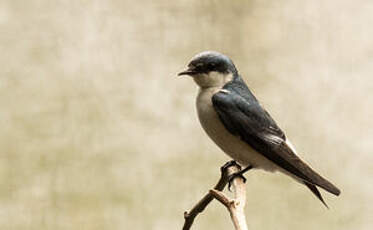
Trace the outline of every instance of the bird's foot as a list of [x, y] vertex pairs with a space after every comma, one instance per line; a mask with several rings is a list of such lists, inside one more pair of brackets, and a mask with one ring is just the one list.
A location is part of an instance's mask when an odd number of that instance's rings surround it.
[[223, 174], [226, 169], [231, 166], [237, 165], [239, 166], [237, 162], [234, 160], [233, 160], [226, 162], [223, 166], [222, 165], [220, 169], [222, 174]]
[[234, 178], [238, 177], [242, 178], [242, 179], [244, 183], [246, 182], [246, 178], [243, 175], [244, 173], [253, 168], [251, 165], [250, 165], [245, 168], [229, 176], [228, 181], [228, 190], [231, 191], [231, 185]]

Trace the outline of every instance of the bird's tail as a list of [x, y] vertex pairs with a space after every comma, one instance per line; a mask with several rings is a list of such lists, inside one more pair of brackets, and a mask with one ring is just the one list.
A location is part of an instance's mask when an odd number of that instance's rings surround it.
[[309, 183], [305, 181], [302, 182], [312, 191], [312, 192], [325, 206], [325, 207], [329, 209], [328, 205], [326, 203], [323, 198], [321, 194], [315, 185]]
[[321, 195], [320, 194], [315, 186], [317, 186], [337, 196], [340, 194], [340, 190], [334, 185], [326, 179], [320, 175], [304, 162], [296, 155], [291, 147], [285, 142], [277, 148], [276, 151], [277, 156], [283, 161], [281, 166], [287, 171], [291, 174], [296, 177], [308, 187], [320, 200]]

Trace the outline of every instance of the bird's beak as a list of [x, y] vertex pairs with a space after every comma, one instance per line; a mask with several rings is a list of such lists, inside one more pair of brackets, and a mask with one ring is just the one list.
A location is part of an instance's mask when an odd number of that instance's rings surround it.
[[188, 68], [188, 69], [185, 70], [179, 73], [178, 72], [178, 76], [187, 75], [192, 76], [197, 73], [193, 70]]

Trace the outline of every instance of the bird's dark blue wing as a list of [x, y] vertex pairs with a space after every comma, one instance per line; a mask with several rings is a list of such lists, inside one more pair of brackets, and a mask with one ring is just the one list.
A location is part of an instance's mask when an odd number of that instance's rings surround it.
[[213, 95], [212, 100], [213, 105], [220, 119], [228, 131], [234, 135], [238, 136], [258, 152], [274, 163], [300, 179], [311, 184], [319, 186], [336, 195], [340, 194], [340, 190], [319, 175], [300, 159], [291, 149], [286, 142], [286, 138], [284, 134], [267, 112], [262, 108], [255, 98], [250, 97], [246, 98], [240, 95], [242, 93], [233, 88], [230, 89], [225, 87], [226, 89], [220, 91]]

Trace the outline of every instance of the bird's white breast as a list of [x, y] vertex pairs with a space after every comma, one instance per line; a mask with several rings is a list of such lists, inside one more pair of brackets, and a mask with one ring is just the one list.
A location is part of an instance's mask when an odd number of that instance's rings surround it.
[[[251, 165], [254, 167], [261, 168], [269, 171], [273, 171], [276, 168], [275, 165], [253, 149], [246, 143], [237, 136], [232, 135], [224, 126], [214, 108], [211, 99], [214, 94], [220, 90], [222, 90], [221, 87], [212, 87], [208, 88], [200, 88], [197, 98], [196, 103], [197, 111], [200, 122], [203, 128], [208, 135], [225, 153], [244, 166]], [[225, 90], [224, 93], [231, 93]]]

